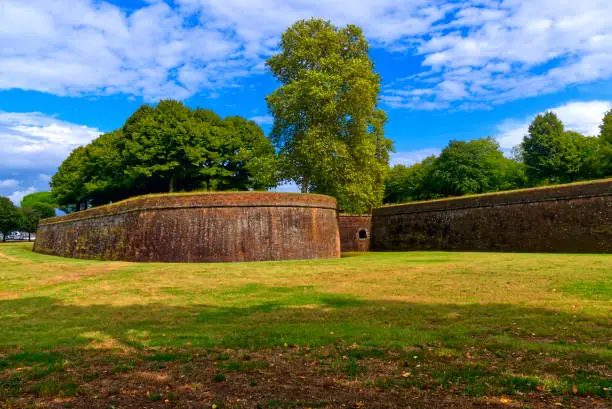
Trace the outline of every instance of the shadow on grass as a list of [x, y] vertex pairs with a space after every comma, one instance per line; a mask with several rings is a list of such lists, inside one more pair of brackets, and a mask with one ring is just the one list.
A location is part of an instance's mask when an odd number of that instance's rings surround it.
[[[134, 357], [162, 349], [193, 350], [211, 348], [249, 349], [278, 348], [284, 345], [327, 346], [344, 356], [354, 343], [364, 350], [380, 349], [397, 351], [408, 359], [415, 357], [431, 364], [431, 376], [443, 383], [453, 384], [464, 377], [469, 384], [474, 376], [494, 364], [498, 367], [492, 376], [514, 385], [528, 384], [532, 390], [541, 379], [556, 377], [559, 390], [566, 390], [575, 380], [576, 367], [581, 373], [581, 392], [609, 396], [602, 391], [609, 373], [604, 369], [612, 357], [609, 339], [612, 328], [610, 319], [541, 309], [501, 304], [472, 305], [426, 304], [361, 299], [344, 295], [317, 293], [310, 287], [297, 287], [292, 290], [278, 288], [280, 303], [272, 299], [245, 307], [202, 305], [174, 306], [159, 304], [117, 306], [107, 305], [77, 306], [47, 297], [0, 300], [0, 371], [31, 365], [53, 366], [70, 356], [100, 347]], [[286, 297], [288, 291], [295, 291], [295, 297]]]

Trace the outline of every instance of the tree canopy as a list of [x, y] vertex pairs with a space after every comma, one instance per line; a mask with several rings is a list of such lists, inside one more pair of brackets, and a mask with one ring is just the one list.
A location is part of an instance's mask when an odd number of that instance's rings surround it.
[[278, 179], [274, 148], [258, 125], [241, 117], [230, 117], [223, 119], [211, 111], [202, 109], [191, 110], [180, 102], [167, 100], [161, 102], [154, 107], [143, 105], [128, 119], [122, 128], [102, 135], [86, 146], [75, 149], [61, 165], [51, 181], [52, 190], [59, 204], [77, 210], [93, 205], [99, 205], [141, 194], [180, 191], [207, 190], [258, 190], [276, 186]]
[[0, 197], [0, 232], [3, 236], [3, 241], [6, 241], [6, 236], [11, 232], [17, 229], [21, 226], [22, 220], [21, 215], [18, 208], [13, 204], [9, 198], [5, 197]]
[[555, 113], [549, 112], [537, 115], [530, 125], [528, 133], [524, 138], [521, 147], [522, 158], [526, 166], [526, 171], [531, 184], [548, 183], [561, 183], [576, 180], [580, 164], [580, 157], [570, 134], [565, 132], [564, 126]]
[[41, 191], [43, 192], [37, 192], [26, 195], [23, 197], [20, 203], [20, 207], [22, 208], [34, 205], [36, 203], [46, 203], [54, 208], [58, 207], [56, 199], [51, 192]]
[[523, 166], [519, 163], [504, 156], [495, 140], [491, 137], [467, 141], [451, 141], [438, 157], [432, 156], [410, 167], [398, 165], [392, 169], [386, 183], [385, 202], [390, 203], [397, 203], [415, 200], [421, 200], [460, 195], [490, 192], [525, 187], [526, 179]]
[[46, 203], [40, 202], [35, 202], [30, 206], [26, 206], [21, 208], [22, 219], [22, 223], [20, 227], [22, 230], [28, 233], [34, 233], [37, 231], [38, 225], [41, 219], [49, 218], [55, 216], [55, 211], [54, 207]]
[[599, 168], [599, 176], [612, 176], [612, 108], [606, 112], [600, 126], [599, 143], [599, 151], [597, 157], [597, 161]]
[[266, 64], [281, 86], [266, 98], [269, 109], [274, 118], [274, 125], [270, 135], [278, 151], [283, 178], [301, 185], [301, 191], [328, 194], [337, 198], [340, 209], [346, 212], [362, 213], [381, 203], [384, 189], [383, 181], [388, 168], [389, 152], [392, 147], [391, 141], [384, 137], [385, 114], [378, 106], [378, 95], [380, 91], [380, 79], [368, 54], [369, 46], [360, 28], [353, 25], [339, 28], [321, 19], [299, 20], [282, 34], [279, 52], [267, 60]]

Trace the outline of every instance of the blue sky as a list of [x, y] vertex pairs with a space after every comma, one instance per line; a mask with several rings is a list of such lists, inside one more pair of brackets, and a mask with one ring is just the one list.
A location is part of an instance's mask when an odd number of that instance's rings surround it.
[[100, 134], [118, 128], [139, 105], [167, 98], [183, 100], [188, 106], [209, 108], [222, 115], [241, 115], [255, 120], [267, 131], [271, 125], [264, 98], [277, 85], [264, 68], [264, 60], [275, 51], [281, 32], [298, 18], [323, 17], [338, 25], [352, 23], [361, 26], [371, 45], [371, 55], [382, 78], [381, 106], [388, 112], [387, 136], [396, 142], [392, 162], [411, 164], [439, 151], [452, 139], [465, 140], [493, 135], [507, 151], [520, 142], [533, 115], [553, 108], [569, 128], [594, 136], [604, 112], [612, 102], [612, 9], [606, 0], [561, 1], [557, 0], [410, 0], [357, 0], [350, 3], [342, 0], [117, 0], [105, 1], [83, 0], [2, 0], [0, 8], [0, 193], [18, 202], [25, 193], [48, 189], [49, 178], [70, 151]]

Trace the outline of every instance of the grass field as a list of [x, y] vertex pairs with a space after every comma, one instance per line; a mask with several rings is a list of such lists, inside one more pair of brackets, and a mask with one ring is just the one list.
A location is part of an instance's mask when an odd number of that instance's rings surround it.
[[610, 407], [612, 400], [612, 255], [578, 255], [427, 252], [350, 254], [335, 260], [227, 264], [145, 264], [73, 260], [31, 253], [29, 243], [0, 245], [0, 407], [140, 408], [145, 407], [214, 408], [362, 408], [515, 407]]

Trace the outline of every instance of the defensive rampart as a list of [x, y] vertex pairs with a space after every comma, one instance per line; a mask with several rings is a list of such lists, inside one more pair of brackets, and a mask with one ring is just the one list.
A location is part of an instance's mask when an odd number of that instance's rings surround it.
[[370, 245], [371, 216], [367, 215], [358, 215], [338, 214], [338, 220], [340, 236], [341, 250], [343, 252], [365, 252], [369, 251]]
[[514, 191], [381, 207], [373, 211], [371, 248], [375, 251], [434, 250], [531, 252], [612, 253], [612, 178], [600, 181]]
[[303, 194], [263, 192], [232, 192], [228, 193], [196, 193], [141, 196], [116, 203], [41, 221], [34, 248], [37, 252], [68, 257], [109, 260], [183, 262], [254, 261], [269, 260], [335, 258], [340, 257], [340, 247], [335, 199], [327, 196]]

